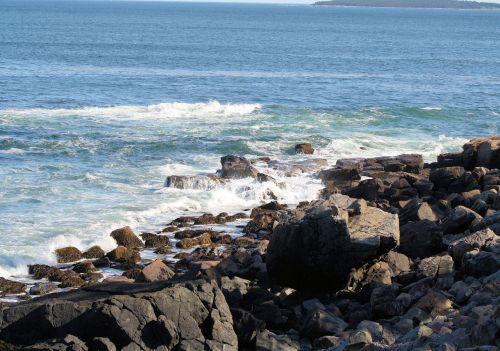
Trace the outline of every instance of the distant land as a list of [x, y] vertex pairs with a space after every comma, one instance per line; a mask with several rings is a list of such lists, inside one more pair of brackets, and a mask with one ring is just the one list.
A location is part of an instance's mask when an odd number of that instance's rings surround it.
[[471, 1], [445, 0], [329, 0], [325, 1], [319, 1], [314, 3], [314, 5], [335, 6], [375, 7], [388, 7], [411, 8], [438, 8], [461, 9], [500, 9], [500, 4]]

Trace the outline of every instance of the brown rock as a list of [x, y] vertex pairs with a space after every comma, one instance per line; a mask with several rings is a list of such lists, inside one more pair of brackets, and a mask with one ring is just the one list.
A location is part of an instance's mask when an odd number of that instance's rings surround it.
[[463, 159], [465, 168], [472, 169], [475, 167], [500, 168], [500, 136], [494, 135], [488, 137], [473, 139], [471, 140], [463, 146]]
[[175, 275], [175, 272], [168, 267], [161, 259], [156, 259], [145, 267], [143, 268], [139, 277], [139, 281], [151, 282], [161, 280], [167, 280], [171, 278]]
[[312, 154], [314, 153], [314, 149], [310, 143], [303, 143], [295, 145], [295, 152], [298, 154]]
[[138, 238], [130, 227], [128, 226], [112, 231], [110, 235], [117, 243], [117, 244], [131, 249], [136, 248], [140, 248], [144, 246], [143, 242]]
[[26, 289], [26, 285], [22, 283], [14, 281], [8, 280], [2, 277], [0, 277], [0, 295], [13, 294], [17, 294], [24, 293]]
[[113, 282], [122, 283], [133, 283], [134, 281], [134, 279], [127, 278], [126, 276], [114, 276], [112, 277], [104, 278], [103, 283], [109, 283]]
[[105, 253], [104, 251], [101, 247], [96, 245], [91, 247], [86, 251], [82, 254], [83, 258], [90, 259], [97, 259], [103, 257], [104, 257]]
[[57, 258], [57, 262], [60, 263], [65, 263], [74, 262], [79, 260], [82, 258], [82, 254], [80, 250], [75, 247], [66, 247], [64, 248], [56, 249], [55, 252]]

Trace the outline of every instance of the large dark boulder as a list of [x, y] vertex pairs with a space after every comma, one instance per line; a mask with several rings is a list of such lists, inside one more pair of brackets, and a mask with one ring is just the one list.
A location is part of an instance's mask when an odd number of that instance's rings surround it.
[[107, 349], [150, 350], [182, 348], [185, 344], [197, 344], [202, 349], [237, 350], [238, 344], [237, 337], [232, 326], [232, 316], [222, 293], [215, 283], [200, 279], [193, 281], [177, 281], [136, 284], [116, 283], [109, 283], [61, 294], [50, 295], [31, 301], [2, 307], [0, 313], [0, 340], [19, 346], [41, 345], [49, 340], [46, 349], [55, 343], [54, 339], [63, 346], [68, 344], [62, 339], [71, 334], [77, 340], [81, 340], [81, 349], [97, 349], [95, 345], [106, 345]]
[[335, 291], [343, 288], [347, 282], [349, 274], [352, 268], [362, 265], [366, 260], [382, 255], [398, 244], [399, 240], [399, 226], [397, 216], [368, 206], [361, 214], [351, 216], [347, 223], [346, 218], [332, 216], [332, 208], [316, 208], [310, 209], [302, 220], [293, 219], [277, 226], [273, 233], [268, 247], [266, 261], [268, 271], [271, 278], [280, 285], [308, 291]]
[[475, 167], [500, 168], [500, 136], [493, 135], [488, 137], [473, 139], [463, 146], [463, 159], [465, 168], [472, 169]]
[[424, 220], [414, 222], [410, 222], [402, 226], [400, 230], [400, 252], [412, 258], [420, 257], [421, 258], [431, 256], [442, 251], [443, 246], [442, 242], [443, 238], [443, 233], [440, 227], [432, 221], [426, 219]]
[[144, 244], [137, 236], [129, 226], [127, 226], [115, 230], [111, 232], [111, 236], [117, 243], [117, 244], [125, 247], [129, 249], [140, 248], [144, 246]]
[[221, 165], [220, 176], [223, 178], [245, 178], [249, 177], [256, 178], [258, 173], [258, 171], [252, 166], [250, 161], [245, 158], [240, 156], [229, 155], [221, 158]]

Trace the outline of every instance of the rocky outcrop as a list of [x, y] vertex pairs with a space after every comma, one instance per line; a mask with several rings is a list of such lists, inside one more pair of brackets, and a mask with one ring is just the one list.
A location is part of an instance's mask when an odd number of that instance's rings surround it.
[[78, 344], [79, 350], [96, 350], [95, 345], [105, 345], [107, 349], [126, 350], [167, 350], [174, 349], [237, 350], [238, 346], [237, 338], [232, 326], [233, 320], [228, 306], [222, 293], [215, 283], [211, 283], [204, 280], [165, 282], [142, 284], [132, 284], [114, 283], [102, 285], [10, 306], [3, 306], [0, 312], [0, 339], [8, 343], [38, 349], [60, 350], [55, 345], [71, 345]]
[[310, 143], [303, 143], [295, 145], [295, 152], [298, 154], [312, 154], [314, 153], [314, 149]]
[[500, 168], [500, 136], [489, 136], [489, 137], [473, 139], [463, 146], [463, 163], [465, 168], [472, 169], [475, 167]]
[[137, 236], [129, 226], [117, 229], [111, 232], [111, 237], [116, 241], [118, 245], [123, 246], [129, 249], [133, 249], [140, 248], [144, 246], [144, 244]]
[[267, 251], [266, 265], [271, 278], [280, 285], [311, 291], [335, 291], [343, 288], [347, 282], [351, 269], [360, 266], [367, 260], [384, 254], [399, 243], [399, 227], [397, 217], [374, 208], [366, 208], [363, 213], [347, 218], [333, 215], [331, 208], [315, 208], [308, 211], [302, 220], [291, 220], [276, 227], [271, 238]]
[[224, 179], [221, 178], [215, 175], [199, 175], [183, 176], [171, 175], [173, 176], [168, 176], [165, 182], [165, 186], [180, 189], [188, 189], [209, 190], [213, 189], [225, 183]]
[[255, 178], [257, 177], [258, 172], [252, 165], [250, 161], [245, 158], [240, 156], [229, 155], [221, 158], [221, 163], [222, 167], [220, 171], [220, 176], [223, 178], [244, 178], [248, 177]]

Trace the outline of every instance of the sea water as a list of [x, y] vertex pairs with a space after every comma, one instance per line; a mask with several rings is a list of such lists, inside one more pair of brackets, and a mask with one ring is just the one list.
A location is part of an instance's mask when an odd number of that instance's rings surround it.
[[[96, 243], [109, 250], [116, 244], [108, 237], [111, 230], [128, 224], [136, 230], [157, 230], [177, 216], [205, 212], [237, 212], [269, 200], [269, 190], [282, 202], [292, 204], [315, 197], [322, 184], [308, 173], [290, 177], [271, 169], [264, 169], [282, 184], [258, 183], [247, 178], [209, 189], [176, 189], [164, 187], [166, 176], [214, 173], [220, 166], [220, 157], [229, 153], [251, 157], [266, 156], [286, 162], [321, 157], [333, 164], [339, 158], [421, 153], [430, 162], [440, 153], [459, 151], [462, 144], [472, 137], [498, 133], [500, 121], [500, 11], [474, 11], [316, 7], [312, 6], [104, 1], [0, 1], [0, 276], [23, 276], [28, 262], [54, 263], [53, 249], [72, 244], [83, 250]], [[293, 146], [300, 142], [311, 142], [317, 150], [313, 156], [295, 156]]]

